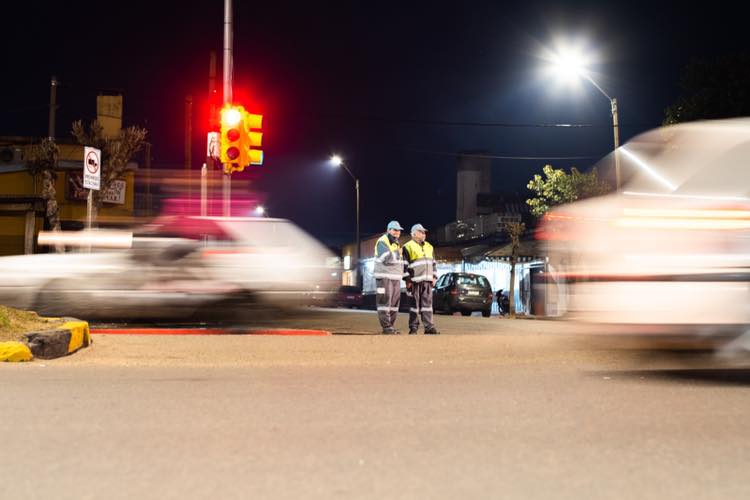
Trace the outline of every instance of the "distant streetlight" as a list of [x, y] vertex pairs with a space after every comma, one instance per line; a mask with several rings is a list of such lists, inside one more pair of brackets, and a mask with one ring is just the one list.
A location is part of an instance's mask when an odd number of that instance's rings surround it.
[[356, 200], [356, 238], [355, 261], [355, 283], [358, 283], [359, 279], [360, 242], [360, 184], [358, 179], [345, 164], [341, 156], [334, 154], [329, 160], [332, 165], [336, 167], [343, 167], [355, 182]]
[[557, 74], [567, 80], [582, 78], [588, 81], [610, 101], [613, 124], [614, 144], [616, 187], [619, 192], [621, 183], [620, 166], [618, 150], [619, 146], [619, 130], [618, 107], [616, 98], [609, 96], [595, 80], [591, 76], [589, 72], [586, 68], [587, 59], [583, 53], [569, 48], [561, 48], [556, 52], [552, 53], [551, 60], [552, 66]]
[[255, 210], [256, 215], [261, 216], [263, 216], [264, 215], [266, 211], [264, 207], [262, 205], [258, 205]]

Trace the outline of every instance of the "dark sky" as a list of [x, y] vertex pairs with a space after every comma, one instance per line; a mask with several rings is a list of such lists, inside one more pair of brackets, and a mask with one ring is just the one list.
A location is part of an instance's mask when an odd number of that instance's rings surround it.
[[[270, 215], [289, 218], [331, 244], [353, 238], [354, 229], [354, 184], [347, 175], [325, 164], [330, 153], [339, 152], [362, 181], [362, 233], [379, 232], [391, 217], [409, 225], [420, 221], [429, 228], [452, 221], [455, 215], [455, 153], [466, 150], [484, 151], [499, 156], [603, 157], [612, 147], [609, 102], [589, 84], [573, 90], [541, 75], [540, 51], [559, 37], [585, 40], [597, 58], [591, 68], [606, 91], [619, 99], [623, 141], [662, 122], [665, 107], [676, 101], [679, 71], [691, 58], [736, 52], [747, 49], [745, 22], [739, 13], [723, 7], [690, 10], [687, 3], [585, 2], [305, 2], [235, 1], [235, 100], [263, 114], [266, 163], [253, 186], [267, 194]], [[221, 64], [223, 2], [19, 2], [4, 8], [0, 110], [0, 135], [46, 135], [50, 74], [60, 79], [58, 136], [66, 135], [71, 120], [93, 118], [98, 89], [123, 89], [126, 125], [139, 124], [149, 128], [155, 164], [180, 166], [183, 160], [183, 115], [185, 95], [195, 96], [194, 159], [204, 152], [209, 52], [216, 49]], [[493, 189], [525, 192], [525, 182], [544, 165], [590, 167], [596, 160], [495, 160], [493, 164]], [[595, 125], [579, 129], [518, 126], [447, 125], [443, 122], [518, 125], [580, 123]]]

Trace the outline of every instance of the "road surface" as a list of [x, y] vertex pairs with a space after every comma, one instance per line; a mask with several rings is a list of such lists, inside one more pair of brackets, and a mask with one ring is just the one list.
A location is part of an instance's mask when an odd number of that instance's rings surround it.
[[597, 348], [577, 335], [577, 325], [545, 321], [437, 316], [441, 336], [379, 336], [373, 312], [307, 312], [268, 322], [270, 326], [328, 328], [346, 334], [327, 337], [205, 336], [96, 336], [90, 349], [60, 360], [0, 366], [1, 416], [5, 433], [0, 446], [0, 498], [114, 499], [265, 498], [578, 498], [750, 498], [750, 371], [742, 368], [723, 369], [685, 368], [670, 358], [642, 358], [625, 351]]

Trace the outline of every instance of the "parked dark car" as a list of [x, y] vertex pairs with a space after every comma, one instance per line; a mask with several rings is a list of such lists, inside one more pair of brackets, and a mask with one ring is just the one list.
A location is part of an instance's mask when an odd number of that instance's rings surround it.
[[359, 287], [353, 286], [341, 286], [338, 290], [336, 298], [336, 304], [338, 307], [357, 308], [363, 308], [363, 296], [362, 291]]
[[463, 316], [468, 316], [475, 311], [481, 311], [484, 317], [489, 317], [491, 313], [493, 295], [490, 283], [485, 276], [469, 273], [445, 273], [439, 278], [435, 286], [433, 297], [433, 309], [450, 314], [459, 310]]

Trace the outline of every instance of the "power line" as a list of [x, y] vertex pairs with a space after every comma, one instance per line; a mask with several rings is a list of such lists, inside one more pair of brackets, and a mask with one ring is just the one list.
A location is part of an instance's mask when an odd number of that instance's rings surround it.
[[[612, 128], [613, 124], [569, 123], [522, 123], [500, 122], [460, 121], [425, 119], [418, 119], [398, 117], [384, 117], [364, 115], [335, 115], [329, 114], [323, 115], [307, 113], [307, 117], [317, 119], [366, 121], [390, 123], [409, 124], [435, 126], [468, 127], [505, 128], [551, 128], [570, 129], [593, 128]], [[648, 123], [636, 124], [620, 124], [619, 127], [658, 127], [659, 124]]]
[[521, 156], [501, 155], [478, 153], [461, 153], [441, 151], [410, 148], [399, 148], [406, 151], [443, 156], [459, 157], [462, 156], [491, 159], [518, 160], [585, 160], [598, 159], [602, 158], [602, 155], [592, 156]]

